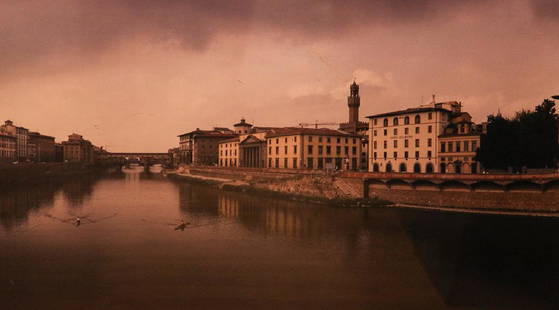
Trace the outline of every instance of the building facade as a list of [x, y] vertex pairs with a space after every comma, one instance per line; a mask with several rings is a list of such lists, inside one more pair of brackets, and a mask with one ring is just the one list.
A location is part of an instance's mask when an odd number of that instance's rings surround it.
[[[478, 173], [479, 164], [473, 160], [479, 143], [479, 131], [472, 129], [466, 132], [463, 128], [479, 128], [472, 123], [469, 114], [461, 111], [462, 104], [458, 102], [441, 102], [437, 103], [434, 101], [430, 104], [414, 108], [369, 116], [369, 171], [376, 172], [404, 172], [427, 173]], [[468, 140], [468, 152], [464, 152], [464, 147], [460, 148], [458, 153], [454, 147], [450, 152], [442, 146], [449, 142], [453, 145], [454, 141], [460, 141], [462, 146]], [[453, 169], [462, 162], [467, 163], [468, 169]], [[451, 169], [447, 169], [451, 160]], [[453, 130], [458, 127], [458, 131]]]
[[66, 162], [72, 162], [93, 163], [95, 158], [94, 153], [94, 147], [90, 141], [86, 140], [79, 134], [74, 133], [68, 137], [68, 141], [64, 141], [61, 143], [63, 148], [63, 160]]
[[0, 162], [12, 162], [17, 160], [17, 149], [16, 145], [17, 145], [16, 137], [5, 133], [0, 132]]
[[286, 127], [254, 127], [237, 137], [222, 141], [219, 145], [219, 165], [226, 167], [282, 168], [293, 169], [334, 169], [357, 170], [359, 166], [359, 159], [361, 152], [361, 137], [355, 134], [351, 134], [339, 130]]
[[27, 128], [15, 126], [11, 120], [6, 120], [4, 125], [0, 126], [0, 132], [16, 137], [16, 156], [18, 160], [24, 161], [28, 159], [28, 146], [29, 132]]
[[226, 128], [215, 128], [212, 130], [201, 130], [198, 128], [194, 131], [177, 136], [179, 137], [179, 159], [180, 163], [191, 165], [218, 165], [218, 147], [220, 141], [232, 138], [237, 136], [236, 133]]
[[43, 135], [37, 132], [29, 132], [28, 149], [28, 156], [31, 161], [44, 162], [50, 162], [54, 161], [55, 157], [55, 138], [50, 136]]

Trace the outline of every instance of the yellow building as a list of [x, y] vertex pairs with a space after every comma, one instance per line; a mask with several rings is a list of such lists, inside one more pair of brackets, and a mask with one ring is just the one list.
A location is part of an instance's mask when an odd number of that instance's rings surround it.
[[68, 141], [64, 141], [61, 143], [63, 148], [63, 157], [64, 161], [69, 162], [73, 162], [94, 163], [94, 148], [91, 142], [87, 140], [83, 139], [81, 135], [74, 133], [71, 135], [69, 135]]
[[359, 135], [336, 130], [322, 128], [318, 129], [287, 127], [280, 128], [266, 127], [252, 127], [237, 138], [221, 141], [219, 145], [219, 165], [226, 167], [256, 167], [302, 169], [334, 169], [357, 170], [359, 166], [359, 159], [361, 152], [361, 139]]
[[[476, 169], [471, 170], [473, 157], [478, 146], [480, 133], [477, 126], [471, 122], [469, 114], [461, 111], [462, 103], [454, 101], [437, 103], [433, 100], [430, 104], [404, 110], [385, 113], [369, 116], [369, 171], [376, 172], [413, 172], [418, 173], [477, 172], [477, 164], [473, 165]], [[459, 152], [447, 153], [447, 150], [441, 148], [444, 140], [453, 141], [463, 141], [477, 140], [472, 150], [472, 142], [468, 142], [468, 153]], [[456, 156], [463, 156], [461, 161], [468, 162], [468, 169], [453, 169], [457, 164], [452, 164], [453, 170], [446, 169], [450, 158], [452, 162], [456, 160]], [[463, 128], [463, 126], [470, 128], [467, 133], [453, 130], [453, 128]], [[465, 156], [469, 160], [463, 160]]]
[[16, 137], [8, 134], [0, 132], [0, 161], [12, 161], [17, 160], [17, 149], [16, 145], [17, 145]]

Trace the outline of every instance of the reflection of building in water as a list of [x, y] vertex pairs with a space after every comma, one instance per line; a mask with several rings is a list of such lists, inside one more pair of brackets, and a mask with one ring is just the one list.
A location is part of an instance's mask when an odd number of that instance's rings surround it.
[[192, 216], [218, 216], [218, 198], [216, 194], [216, 190], [202, 185], [183, 183], [178, 184], [179, 204], [180, 211], [185, 215]]
[[62, 187], [62, 191], [63, 195], [67, 202], [69, 206], [74, 207], [81, 207], [86, 201], [90, 199], [93, 193], [94, 189], [94, 185], [97, 183], [99, 176], [91, 175], [85, 175], [87, 176], [82, 176], [78, 179], [74, 180], [71, 182], [65, 182]]
[[6, 231], [10, 231], [17, 227], [26, 223], [30, 212], [32, 211], [36, 211], [43, 208], [52, 206], [55, 195], [60, 188], [60, 184], [54, 184], [52, 183], [39, 186], [35, 186], [31, 189], [26, 187], [7, 189], [3, 189], [0, 195], [0, 224]]

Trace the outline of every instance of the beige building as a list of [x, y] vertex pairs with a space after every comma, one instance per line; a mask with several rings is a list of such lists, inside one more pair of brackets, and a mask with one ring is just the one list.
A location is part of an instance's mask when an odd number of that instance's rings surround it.
[[68, 141], [64, 141], [61, 143], [63, 148], [63, 160], [69, 162], [73, 162], [94, 163], [94, 147], [90, 141], [86, 140], [79, 134], [74, 133], [71, 135], [69, 135]]
[[482, 126], [475, 125], [471, 120], [471, 116], [467, 113], [463, 112], [454, 116], [449, 122], [442, 135], [439, 136], [439, 172], [444, 173], [479, 173], [481, 169], [480, 164], [474, 160], [476, 152], [480, 145], [480, 136], [483, 131]]
[[28, 136], [29, 132], [27, 128], [15, 126], [11, 120], [6, 120], [4, 125], [0, 126], [0, 132], [16, 137], [16, 155], [17, 159], [22, 160], [28, 160], [28, 141], [29, 137]]
[[16, 137], [5, 133], [0, 132], [0, 162], [4, 162], [13, 161], [17, 160], [17, 156]]
[[[462, 105], [458, 102], [434, 102], [415, 108], [369, 116], [369, 171], [378, 172], [450, 173], [477, 172], [478, 164], [473, 162], [473, 157], [479, 144], [479, 133], [476, 126], [472, 123], [469, 114], [461, 111]], [[478, 140], [474, 143], [468, 142], [468, 153], [462, 152], [463, 148], [457, 154], [455, 147], [450, 154], [447, 149], [442, 149], [442, 142], [456, 140], [463, 144], [465, 140]], [[454, 169], [456, 160], [468, 163], [468, 169]], [[476, 129], [468, 130], [468, 134], [460, 131], [463, 126]], [[447, 169], [449, 158], [453, 162], [452, 170]], [[457, 133], [454, 128], [460, 128]], [[461, 155], [462, 160], [457, 159]], [[472, 171], [471, 167], [477, 168]], [[465, 156], [469, 160], [464, 160]]]
[[242, 122], [235, 125], [237, 131], [242, 133], [237, 137], [219, 142], [219, 165], [226, 167], [246, 167], [304, 169], [358, 169], [361, 150], [361, 139], [359, 135], [336, 130], [287, 127], [280, 128], [276, 127], [257, 127], [237, 128]]

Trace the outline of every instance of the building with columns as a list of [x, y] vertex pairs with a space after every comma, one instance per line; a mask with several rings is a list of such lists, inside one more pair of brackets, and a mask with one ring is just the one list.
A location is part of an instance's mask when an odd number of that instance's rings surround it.
[[479, 164], [474, 159], [482, 132], [481, 127], [474, 124], [469, 114], [462, 111], [462, 104], [456, 101], [446, 102], [436, 102], [434, 98], [432, 103], [415, 108], [378, 114], [369, 116], [369, 171], [376, 172], [404, 172], [427, 173], [478, 173], [480, 169]]

